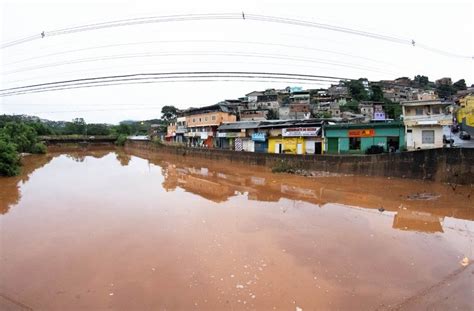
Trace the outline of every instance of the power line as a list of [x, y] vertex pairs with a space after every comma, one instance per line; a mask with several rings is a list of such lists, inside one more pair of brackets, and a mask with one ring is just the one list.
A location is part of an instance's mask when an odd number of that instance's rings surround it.
[[338, 77], [321, 75], [297, 74], [291, 73], [258, 72], [236, 71], [194, 71], [192, 72], [170, 72], [148, 73], [138, 73], [122, 75], [104, 76], [85, 78], [75, 79], [44, 83], [4, 89], [0, 89], [0, 92], [15, 90], [34, 87], [59, 84], [63, 84], [87, 81], [108, 80], [120, 78], [130, 78], [153, 77], [165, 77], [173, 75], [180, 76], [209, 75], [209, 76], [238, 75], [260, 75], [286, 77], [316, 79], [343, 80], [347, 80], [347, 78]]
[[[124, 19], [84, 25], [48, 31], [44, 31], [40, 34], [27, 37], [7, 42], [0, 46], [3, 49], [46, 37], [63, 35], [100, 29], [154, 23], [190, 21], [217, 20], [233, 20], [242, 19], [241, 12], [237, 13], [198, 14], [190, 14], [163, 16], [155, 16], [140, 18]], [[245, 13], [245, 21], [250, 20], [270, 23], [274, 23], [306, 27], [322, 29], [379, 40], [400, 44], [422, 48], [431, 52], [446, 56], [462, 58], [473, 59], [473, 56], [460, 55], [430, 47], [427, 45], [418, 43], [415, 45], [415, 39], [403, 38], [358, 30], [353, 28], [343, 27], [297, 19], [279, 17], [267, 15], [250, 14]]]
[[[44, 92], [66, 90], [84, 88], [103, 87], [107, 86], [128, 85], [140, 84], [161, 83], [175, 83], [179, 82], [184, 83], [193, 82], [191, 83], [200, 82], [240, 82], [267, 83], [295, 83], [295, 81], [288, 80], [284, 80], [258, 79], [248, 79], [244, 80], [240, 79], [221, 79], [223, 78], [216, 79], [208, 78], [206, 79], [186, 79], [168, 80], [150, 81], [128, 82], [96, 84], [90, 85], [91, 84], [78, 86], [74, 85], [65, 87], [60, 87], [42, 88], [31, 92], [25, 91], [20, 91], [13, 94], [5, 95], [5, 96], [22, 95], [32, 93], [40, 93]], [[328, 84], [317, 82], [310, 82], [298, 81], [298, 84], [305, 85], [317, 85], [324, 86]], [[1, 98], [3, 95], [0, 94]]]
[[[138, 67], [143, 67], [150, 68], [155, 65], [165, 66], [168, 65], [174, 65], [178, 64], [183, 65], [200, 65], [207, 64], [211, 65], [226, 64], [226, 65], [233, 64], [242, 64], [242, 61], [210, 61], [198, 62], [194, 61], [190, 62], [180, 61], [182, 62], [172, 62], [146, 63], [130, 65], [107, 66], [105, 67], [95, 67], [90, 69], [84, 70], [77, 70], [65, 72], [61, 72], [61, 75], [83, 74], [87, 73], [88, 74], [102, 71], [102, 70], [122, 68], [131, 67], [135, 68]], [[257, 62], [250, 62], [246, 61], [244, 65], [256, 65], [260, 66], [264, 65], [284, 67], [301, 67], [306, 69], [313, 68], [311, 69], [325, 70], [326, 68], [311, 65], [303, 64], [294, 64], [278, 62], [265, 62], [261, 61]], [[51, 77], [51, 75], [36, 76], [25, 79], [20, 79], [8, 81], [7, 82], [3, 81], [3, 84], [9, 84], [34, 80], [42, 79], [47, 77]]]
[[105, 84], [116, 84], [120, 83], [129, 84], [140, 82], [144, 82], [147, 80], [167, 80], [180, 81], [184, 79], [207, 79], [222, 80], [230, 78], [233, 79], [244, 79], [247, 81], [258, 79], [265, 79], [266, 82], [271, 82], [267, 80], [286, 82], [290, 81], [294, 83], [296, 81], [310, 83], [333, 83], [345, 79], [336, 77], [299, 74], [273, 73], [263, 72], [171, 72], [169, 73], [147, 73], [123, 75], [108, 76], [85, 78], [52, 82], [22, 86], [5, 89], [0, 89], [0, 97], [18, 95], [28, 93], [34, 93], [46, 91], [50, 91], [67, 88], [75, 88], [97, 86], [105, 86]]
[[48, 57], [73, 53], [91, 50], [102, 49], [114, 47], [119, 47], [139, 45], [152, 44], [159, 43], [163, 44], [170, 43], [200, 43], [239, 44], [258, 45], [267, 47], [271, 46], [276, 47], [282, 47], [321, 52], [337, 55], [345, 56], [369, 61], [384, 64], [393, 65], [393, 64], [379, 60], [362, 56], [355, 55], [332, 50], [317, 48], [306, 46], [275, 43], [270, 43], [254, 41], [226, 40], [156, 40], [154, 41], [147, 41], [124, 43], [103, 45], [99, 46], [94, 46], [78, 49], [74, 49], [42, 55], [23, 59], [12, 62], [11, 63], [3, 64], [3, 66], [8, 66], [32, 60]]
[[259, 53], [232, 51], [234, 52], [220, 51], [170, 51], [172, 52], [148, 53], [134, 53], [120, 54], [108, 56], [94, 57], [71, 60], [33, 66], [24, 67], [16, 70], [4, 71], [2, 75], [7, 75], [34, 70], [61, 66], [82, 63], [92, 62], [134, 58], [157, 57], [168, 57], [191, 56], [213, 56], [240, 57], [274, 59], [298, 61], [301, 62], [316, 63], [356, 69], [388, 74], [394, 74], [391, 72], [380, 70], [376, 67], [363, 66], [353, 65], [349, 63], [341, 62], [337, 62], [321, 58], [291, 57], [281, 54]]

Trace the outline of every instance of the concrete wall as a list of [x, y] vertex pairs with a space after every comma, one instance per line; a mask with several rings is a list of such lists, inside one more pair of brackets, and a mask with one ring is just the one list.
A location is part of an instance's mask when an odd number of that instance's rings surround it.
[[273, 167], [283, 162], [293, 168], [349, 174], [375, 176], [395, 177], [415, 179], [422, 179], [443, 182], [447, 182], [463, 184], [474, 184], [474, 149], [460, 149], [456, 148], [421, 150], [410, 152], [373, 155], [297, 155], [262, 153], [240, 152], [212, 149], [198, 149], [159, 145], [150, 142], [130, 141], [126, 143], [126, 148], [145, 150], [168, 153], [185, 156], [199, 157], [221, 161], [241, 162], [251, 165], [261, 165]]

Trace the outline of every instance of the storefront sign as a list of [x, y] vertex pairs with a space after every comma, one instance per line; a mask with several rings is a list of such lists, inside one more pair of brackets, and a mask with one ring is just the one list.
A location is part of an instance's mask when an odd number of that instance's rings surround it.
[[266, 133], [253, 133], [252, 136], [252, 140], [255, 141], [263, 142], [266, 141]]
[[282, 136], [285, 137], [303, 137], [314, 136], [318, 136], [319, 127], [299, 127], [297, 128], [292, 128], [282, 129]]
[[357, 129], [353, 130], [349, 130], [348, 135], [350, 137], [371, 137], [375, 136], [375, 130], [373, 129]]
[[229, 132], [225, 133], [225, 132], [223, 133], [217, 133], [217, 137], [222, 138], [229, 138], [244, 137], [245, 135], [245, 133], [239, 132]]

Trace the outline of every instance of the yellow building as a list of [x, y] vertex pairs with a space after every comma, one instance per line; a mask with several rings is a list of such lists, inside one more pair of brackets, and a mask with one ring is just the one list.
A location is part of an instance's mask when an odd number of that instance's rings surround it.
[[323, 150], [322, 150], [321, 123], [316, 126], [292, 127], [277, 129], [271, 129], [269, 133], [268, 144], [268, 153], [300, 154], [321, 154]]
[[460, 109], [457, 112], [457, 122], [461, 124], [462, 124], [462, 126], [463, 130], [467, 130], [472, 133], [474, 133], [474, 94], [469, 94], [471, 95], [467, 95], [459, 100]]
[[271, 153], [299, 154], [305, 154], [305, 139], [302, 137], [270, 137], [269, 142], [268, 152]]

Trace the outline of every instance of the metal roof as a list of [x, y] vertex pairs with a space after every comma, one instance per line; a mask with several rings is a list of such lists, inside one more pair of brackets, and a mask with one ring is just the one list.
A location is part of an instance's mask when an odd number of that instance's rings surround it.
[[331, 125], [327, 125], [326, 124], [325, 129], [350, 129], [355, 128], [359, 129], [374, 128], [380, 128], [399, 127], [403, 127], [403, 123], [398, 121], [394, 121], [396, 122], [389, 122], [383, 123], [379, 122], [375, 123], [348, 123]]
[[400, 105], [407, 106], [417, 106], [424, 105], [422, 106], [429, 105], [450, 105], [454, 103], [449, 101], [435, 100], [416, 100], [414, 101], [405, 101], [400, 103]]
[[317, 119], [308, 119], [306, 120], [272, 120], [262, 121], [260, 124], [259, 128], [280, 128], [299, 127], [303, 127], [314, 126], [321, 127], [325, 121], [324, 121]]
[[218, 128], [219, 131], [228, 130], [248, 129], [254, 129], [259, 127], [260, 121], [240, 121], [238, 122], [228, 123], [224, 123], [220, 126]]
[[213, 105], [195, 108], [187, 108], [189, 109], [183, 111], [182, 114], [185, 116], [200, 114], [219, 111], [230, 113], [234, 113], [233, 109], [224, 104], [215, 104]]

